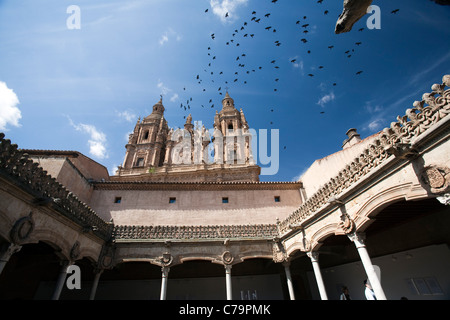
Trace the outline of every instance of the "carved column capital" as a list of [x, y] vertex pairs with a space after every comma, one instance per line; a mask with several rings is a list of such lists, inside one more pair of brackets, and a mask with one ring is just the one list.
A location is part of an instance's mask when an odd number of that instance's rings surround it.
[[227, 274], [231, 274], [232, 265], [224, 265], [224, 266], [226, 273]]
[[446, 193], [446, 194], [439, 196], [436, 198], [439, 202], [445, 205], [450, 205], [450, 193]]
[[22, 246], [12, 243], [8, 244], [6, 244], [0, 248], [0, 261], [5, 262], [9, 261], [10, 257], [21, 250]]
[[351, 241], [355, 243], [356, 247], [359, 248], [365, 247], [365, 241], [366, 237], [365, 233], [358, 232], [354, 232], [352, 233], [347, 235]]
[[162, 273], [162, 277], [165, 278], [167, 278], [170, 271], [170, 267], [165, 266], [161, 268]]
[[307, 256], [311, 259], [312, 262], [318, 262], [319, 256], [319, 252], [315, 251], [309, 251], [311, 252], [307, 252]]

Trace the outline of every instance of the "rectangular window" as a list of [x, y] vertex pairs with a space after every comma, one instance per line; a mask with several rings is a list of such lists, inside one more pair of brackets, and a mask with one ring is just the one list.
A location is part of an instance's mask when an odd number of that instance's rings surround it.
[[114, 203], [118, 203], [117, 204], [121, 203], [121, 197], [115, 197]]
[[229, 203], [229, 201], [228, 197], [224, 197], [223, 199], [222, 197], [222, 203], [227, 204]]
[[274, 199], [275, 202], [280, 202], [281, 201], [280, 196], [275, 196]]
[[172, 204], [176, 203], [176, 198], [170, 198], [169, 201], [170, 204]]
[[138, 158], [137, 161], [136, 166], [139, 167], [143, 167], [144, 165], [144, 158]]

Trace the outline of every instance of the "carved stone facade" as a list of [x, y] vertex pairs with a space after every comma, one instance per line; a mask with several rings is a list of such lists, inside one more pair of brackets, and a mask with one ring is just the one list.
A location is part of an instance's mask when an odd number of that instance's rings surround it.
[[123, 165], [118, 168], [117, 175], [112, 177], [112, 181], [156, 181], [161, 182], [200, 181], [259, 181], [260, 168], [256, 164], [253, 158], [249, 128], [243, 110], [238, 111], [234, 105], [234, 101], [227, 92], [222, 102], [223, 109], [215, 114], [213, 130], [207, 130], [205, 126], [198, 127], [194, 125], [191, 114], [187, 118], [183, 129], [177, 129], [169, 128], [164, 116], [165, 107], [163, 106], [162, 99], [154, 105], [152, 114], [142, 120], [139, 119], [126, 147], [126, 153]]

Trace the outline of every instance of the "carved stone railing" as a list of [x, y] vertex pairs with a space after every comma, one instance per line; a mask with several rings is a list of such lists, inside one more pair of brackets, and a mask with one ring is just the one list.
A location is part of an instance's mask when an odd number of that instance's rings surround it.
[[277, 225], [231, 225], [229, 226], [115, 226], [113, 233], [114, 240], [190, 240], [223, 240], [221, 239], [239, 240], [250, 239], [255, 240], [262, 240], [266, 239], [270, 240], [278, 237]]
[[338, 174], [322, 187], [293, 213], [285, 219], [279, 223], [279, 230], [281, 235], [288, 233], [291, 229], [291, 225], [299, 225], [305, 220], [313, 218], [317, 211], [322, 207], [327, 204], [330, 199], [338, 195], [373, 170], [378, 167], [393, 154], [402, 156], [408, 154], [408, 148], [413, 139], [419, 136], [425, 132], [431, 127], [450, 114], [450, 89], [444, 90], [450, 86], [450, 75], [443, 76], [443, 84], [436, 84], [432, 86], [432, 92], [424, 94], [421, 101], [417, 101], [413, 104], [414, 108], [407, 110], [405, 116], [397, 118], [397, 122], [392, 122], [390, 128], [384, 129], [377, 139], [349, 164], [344, 167]]
[[74, 194], [69, 191], [52, 177], [36, 163], [32, 161], [28, 155], [22, 151], [18, 150], [18, 146], [14, 144], [8, 139], [4, 139], [5, 135], [0, 132], [0, 175], [18, 185], [36, 198], [36, 203], [50, 206], [60, 213], [81, 226], [85, 232], [91, 231], [102, 239], [106, 241], [110, 239], [113, 227], [113, 223], [107, 223], [102, 219], [89, 207], [78, 199]]

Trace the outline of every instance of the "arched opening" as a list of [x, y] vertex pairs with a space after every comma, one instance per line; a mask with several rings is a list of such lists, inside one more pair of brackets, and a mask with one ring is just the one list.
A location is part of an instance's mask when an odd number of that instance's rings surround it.
[[308, 274], [313, 272], [313, 270], [310, 258], [308, 257], [306, 253], [298, 250], [291, 254], [289, 259], [290, 263], [289, 267], [291, 274], [295, 297], [296, 300], [310, 300], [312, 299], [310, 287], [311, 287], [311, 283], [308, 278]]
[[213, 263], [207, 260], [193, 260], [191, 261], [185, 261], [184, 263], [171, 267], [168, 279], [167, 300], [226, 300], [225, 269], [223, 265]]
[[234, 265], [232, 269], [233, 293], [233, 299], [240, 300], [285, 300], [289, 299], [286, 277], [283, 265], [280, 263], [275, 263], [272, 259], [256, 258], [246, 259], [244, 262]]
[[[364, 231], [366, 237], [365, 244], [373, 265], [380, 270], [381, 282], [385, 294], [388, 300], [397, 300], [402, 297], [406, 297], [411, 300], [436, 300], [449, 299], [450, 277], [443, 266], [450, 264], [450, 207], [443, 205], [434, 198], [415, 201], [400, 200], [381, 207], [368, 214], [371, 220], [358, 231]], [[330, 236], [321, 242], [319, 263], [329, 299], [338, 299], [343, 285], [347, 286], [353, 299], [364, 300], [363, 282], [367, 277], [356, 247], [347, 236]], [[312, 285], [313, 298], [319, 298]], [[314, 274], [310, 272], [309, 277], [314, 280]]]
[[117, 265], [112, 269], [108, 270], [104, 270], [100, 278], [95, 298], [97, 300], [157, 300], [160, 298], [161, 276], [161, 267], [154, 265], [149, 262], [125, 262]]
[[55, 253], [55, 249], [46, 243], [40, 242], [35, 244], [29, 244], [23, 245], [20, 251], [12, 255], [6, 265], [0, 277], [0, 299], [15, 300], [50, 299], [52, 295], [43, 297], [39, 293], [39, 288], [44, 281], [56, 281], [60, 270], [60, 259]]

